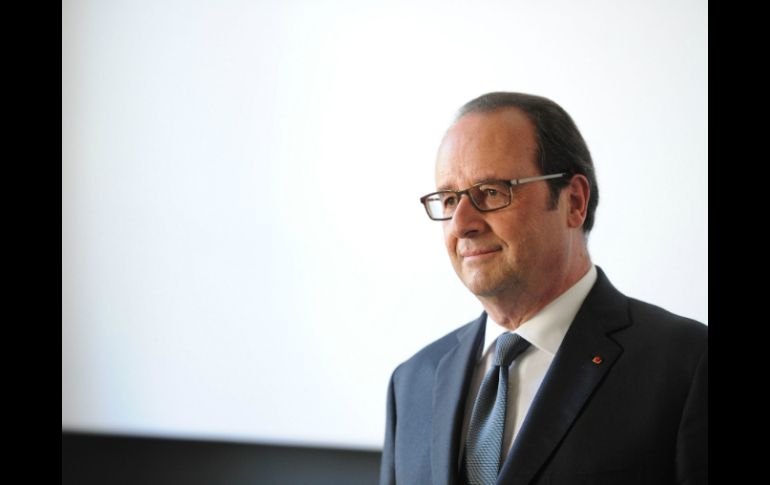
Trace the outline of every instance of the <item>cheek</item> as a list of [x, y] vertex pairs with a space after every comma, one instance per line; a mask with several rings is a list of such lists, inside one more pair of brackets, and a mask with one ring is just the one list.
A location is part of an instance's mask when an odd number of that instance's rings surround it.
[[535, 234], [534, 230], [524, 219], [520, 219], [514, 222], [509, 220], [507, 224], [501, 224], [496, 227], [495, 233], [496, 239], [504, 245], [504, 253], [507, 260], [512, 263], [520, 262], [530, 258], [533, 251], [539, 246], [537, 234]]
[[451, 234], [449, 226], [447, 222], [448, 221], [443, 221], [442, 224], [442, 232], [445, 243], [446, 244], [448, 245], [451, 238]]
[[447, 250], [450, 255], [450, 256], [454, 255], [456, 246], [456, 239], [450, 236], [445, 236], [444, 241], [446, 250]]
[[450, 257], [454, 257], [456, 253], [457, 238], [453, 236], [447, 226], [445, 224], [443, 233], [445, 246], [450, 256]]
[[507, 246], [514, 248], [520, 244], [522, 240], [526, 238], [527, 230], [526, 225], [521, 219], [510, 219], [498, 221], [493, 225], [490, 225], [491, 231], [495, 238]]

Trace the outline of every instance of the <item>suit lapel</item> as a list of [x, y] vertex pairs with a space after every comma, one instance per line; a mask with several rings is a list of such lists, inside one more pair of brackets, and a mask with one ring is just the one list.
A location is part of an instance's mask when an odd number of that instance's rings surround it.
[[483, 340], [483, 331], [487, 313], [483, 313], [480, 317], [458, 333], [458, 343], [442, 357], [436, 368], [433, 395], [431, 463], [434, 484], [452, 484], [457, 483], [459, 446], [466, 392]]
[[[599, 273], [596, 282], [570, 327], [534, 399], [527, 416], [509, 454], [502, 467], [497, 483], [516, 484], [527, 484], [531, 482], [564, 437], [590, 397], [622, 352], [622, 348], [607, 335], [630, 324], [626, 310], [626, 299], [609, 282], [601, 269], [597, 268]], [[594, 362], [594, 357], [599, 357], [600, 362]]]

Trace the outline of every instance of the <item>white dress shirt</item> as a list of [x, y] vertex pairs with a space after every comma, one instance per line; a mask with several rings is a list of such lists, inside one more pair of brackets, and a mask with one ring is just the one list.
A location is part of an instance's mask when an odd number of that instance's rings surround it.
[[[532, 344], [516, 358], [509, 368], [508, 395], [503, 444], [505, 455], [509, 453], [514, 440], [520, 429], [535, 396], [562, 341], [578, 311], [597, 278], [596, 268], [592, 265], [588, 272], [574, 285], [513, 331]], [[484, 338], [484, 345], [480, 360], [476, 365], [467, 397], [460, 450], [460, 459], [462, 459], [467, 430], [476, 396], [483, 379], [493, 364], [495, 351], [495, 341], [500, 334], [510, 331], [487, 316]]]

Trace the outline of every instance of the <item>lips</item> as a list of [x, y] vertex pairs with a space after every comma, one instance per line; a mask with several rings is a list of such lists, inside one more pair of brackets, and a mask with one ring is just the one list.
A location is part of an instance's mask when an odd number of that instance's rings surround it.
[[491, 247], [493, 248], [488, 248], [470, 249], [461, 251], [460, 255], [464, 258], [469, 258], [480, 257], [498, 252], [502, 249], [499, 247]]

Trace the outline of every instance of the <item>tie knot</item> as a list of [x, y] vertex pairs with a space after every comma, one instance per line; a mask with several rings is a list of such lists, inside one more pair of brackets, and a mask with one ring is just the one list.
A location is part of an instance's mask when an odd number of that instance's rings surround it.
[[522, 353], [530, 344], [530, 343], [519, 335], [514, 333], [503, 333], [496, 339], [496, 346], [495, 365], [500, 366], [508, 367], [518, 355]]

